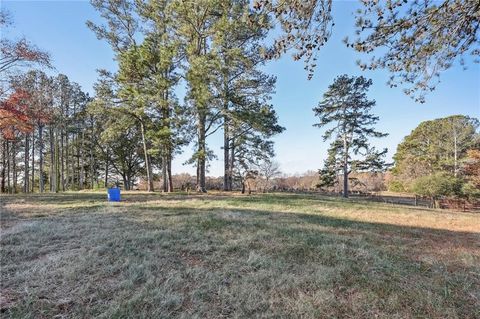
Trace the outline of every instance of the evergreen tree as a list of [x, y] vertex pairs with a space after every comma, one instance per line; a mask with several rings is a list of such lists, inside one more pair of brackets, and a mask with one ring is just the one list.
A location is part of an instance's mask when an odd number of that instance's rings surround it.
[[468, 150], [478, 147], [480, 140], [480, 135], [478, 131], [480, 123], [477, 119], [462, 115], [454, 115], [448, 117], [422, 122], [397, 146], [397, 150], [394, 156], [395, 164], [393, 171], [396, 181], [400, 182], [405, 189], [409, 189], [412, 183], [418, 178], [438, 172], [442, 171], [459, 178], [461, 164], [462, 160], [466, 157]]
[[[343, 176], [343, 196], [348, 198], [348, 176], [352, 170], [359, 171], [383, 169], [385, 165], [382, 158], [388, 150], [378, 151], [370, 147], [368, 137], [383, 137], [388, 135], [377, 131], [373, 128], [379, 118], [370, 113], [371, 109], [375, 104], [375, 100], [368, 100], [366, 93], [372, 82], [363, 77], [350, 77], [345, 74], [336, 78], [329, 87], [322, 100], [313, 110], [320, 122], [313, 125], [320, 128], [328, 126], [323, 136], [324, 141], [334, 139], [330, 147], [325, 169], [332, 172], [341, 169]], [[331, 180], [331, 172], [327, 179]]]
[[271, 26], [266, 15], [249, 10], [249, 1], [226, 1], [222, 7], [222, 15], [215, 27], [215, 32], [213, 36], [213, 48], [217, 53], [220, 66], [217, 78], [214, 83], [218, 98], [218, 108], [222, 115], [222, 123], [224, 138], [223, 150], [224, 154], [224, 190], [232, 190], [233, 176], [236, 162], [235, 155], [235, 147], [242, 141], [241, 136], [253, 132], [257, 132], [267, 138], [284, 130], [277, 123], [277, 118], [274, 110], [268, 103], [273, 93], [276, 79], [263, 73], [260, 69], [265, 62], [261, 49], [264, 40]]

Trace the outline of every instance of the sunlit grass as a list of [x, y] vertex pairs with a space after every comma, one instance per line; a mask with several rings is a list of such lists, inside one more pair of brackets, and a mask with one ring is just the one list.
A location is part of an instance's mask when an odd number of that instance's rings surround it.
[[475, 318], [480, 316], [480, 214], [439, 211], [312, 195], [266, 194], [247, 196], [216, 193], [205, 195], [125, 193], [121, 203], [107, 203], [105, 194], [81, 192], [39, 196], [18, 195], [2, 197], [1, 216], [2, 225], [1, 249], [2, 316], [15, 318], [54, 317], [160, 317], [205, 318], [234, 317], [288, 317], [315, 318], [323, 317], [388, 318], [426, 317], [431, 318]]

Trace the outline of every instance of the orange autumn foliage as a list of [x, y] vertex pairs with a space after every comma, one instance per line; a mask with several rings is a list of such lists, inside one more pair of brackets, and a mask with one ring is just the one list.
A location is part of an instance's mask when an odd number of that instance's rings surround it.
[[28, 102], [29, 94], [22, 90], [17, 90], [9, 96], [6, 100], [0, 102], [0, 133], [5, 139], [13, 139], [15, 131], [25, 132], [29, 132], [33, 130], [32, 120], [28, 114]]

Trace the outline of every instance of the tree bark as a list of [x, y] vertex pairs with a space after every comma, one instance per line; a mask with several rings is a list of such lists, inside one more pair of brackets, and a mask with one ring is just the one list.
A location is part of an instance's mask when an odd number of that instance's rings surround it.
[[154, 191], [153, 179], [150, 161], [148, 153], [148, 149], [147, 147], [145, 127], [143, 121], [140, 121], [141, 131], [142, 140], [144, 153], [145, 162], [147, 177], [147, 191], [152, 192]]
[[70, 161], [70, 152], [69, 135], [71, 135], [67, 132], [66, 131], [65, 138], [65, 167], [66, 171], [65, 178], [65, 190], [69, 189], [69, 188], [71, 184], [71, 173], [70, 168], [71, 166], [70, 164], [71, 162], [73, 167], [73, 161]]
[[162, 157], [162, 170], [163, 192], [168, 192], [168, 182], [167, 161], [167, 157], [168, 156], [164, 155]]
[[93, 189], [94, 189], [94, 164], [93, 147], [93, 143], [91, 143], [90, 150], [90, 184], [90, 188]]
[[230, 172], [230, 152], [229, 129], [229, 125], [227, 116], [225, 116], [224, 119], [224, 172], [224, 191], [231, 191], [229, 178]]
[[124, 187], [125, 190], [129, 190], [129, 182], [126, 176], [122, 176]]
[[27, 132], [25, 135], [24, 155], [24, 179], [23, 192], [28, 194], [29, 190], [29, 135]]
[[50, 154], [50, 176], [49, 180], [50, 184], [50, 192], [56, 192], [56, 172], [55, 168], [56, 164], [55, 157], [55, 140], [54, 131], [52, 126], [50, 126], [49, 129], [50, 149], [49, 148]]
[[172, 160], [171, 153], [170, 151], [168, 158], [167, 166], [168, 184], [168, 192], [173, 192], [173, 185], [172, 168]]
[[85, 179], [84, 158], [84, 132], [82, 132], [81, 143], [82, 148], [78, 150], [79, 156], [79, 189], [82, 190], [84, 186], [85, 181], [84, 177]]
[[32, 133], [32, 144], [31, 163], [31, 167], [32, 171], [31, 180], [31, 192], [34, 193], [35, 183], [35, 130], [33, 130]]
[[206, 193], [206, 130], [205, 126], [206, 120], [206, 116], [201, 109], [199, 113], [198, 126], [198, 177], [197, 192]]
[[235, 159], [235, 148], [234, 139], [231, 140], [230, 152], [230, 156], [229, 173], [228, 178], [229, 190], [233, 190], [233, 179], [234, 175]]
[[109, 166], [109, 159], [108, 148], [106, 152], [105, 168], [104, 185], [105, 188], [108, 188], [108, 182]]
[[6, 147], [7, 165], [7, 192], [10, 193], [11, 193], [11, 181], [10, 177], [11, 167], [11, 160], [10, 162], [11, 157], [11, 153], [9, 140], [7, 140], [6, 143]]
[[7, 157], [6, 148], [6, 140], [3, 140], [2, 147], [2, 160], [1, 179], [1, 185], [0, 187], [1, 193], [6, 193], [5, 180], [6, 182], [6, 155]]
[[12, 163], [13, 177], [13, 187], [12, 191], [13, 193], [17, 193], [17, 165], [16, 161], [17, 141], [15, 140], [13, 141], [12, 142]]
[[64, 133], [62, 128], [60, 139], [60, 149], [61, 151], [59, 155], [60, 155], [60, 180], [61, 188], [64, 193], [65, 189], [65, 158], [64, 139]]
[[344, 198], [348, 198], [348, 174], [349, 176], [348, 167], [348, 148], [347, 137], [345, 133], [343, 139], [344, 146], [344, 150], [343, 169], [343, 196]]
[[44, 182], [43, 173], [44, 155], [43, 154], [44, 149], [43, 132], [43, 124], [42, 124], [40, 125], [39, 126], [39, 185], [40, 193], [43, 193], [45, 190]]
[[60, 189], [61, 183], [61, 179], [60, 158], [61, 160], [60, 154], [61, 150], [60, 149], [58, 138], [58, 131], [54, 134], [55, 138], [55, 147], [54, 151], [55, 159], [55, 192], [58, 192]]
[[454, 142], [454, 176], [457, 177], [458, 167], [458, 153], [457, 138], [457, 134], [455, 124], [455, 122], [453, 126]]

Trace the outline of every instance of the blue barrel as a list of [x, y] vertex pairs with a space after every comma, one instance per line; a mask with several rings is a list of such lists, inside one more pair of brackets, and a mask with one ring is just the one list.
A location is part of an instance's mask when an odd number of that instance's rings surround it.
[[119, 202], [121, 198], [120, 193], [120, 188], [108, 188], [108, 201], [113, 202]]

